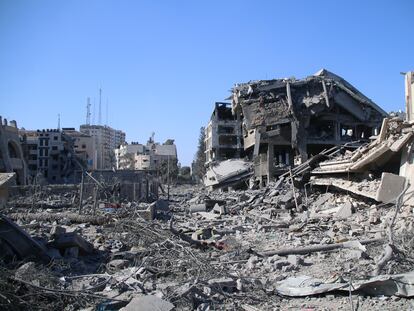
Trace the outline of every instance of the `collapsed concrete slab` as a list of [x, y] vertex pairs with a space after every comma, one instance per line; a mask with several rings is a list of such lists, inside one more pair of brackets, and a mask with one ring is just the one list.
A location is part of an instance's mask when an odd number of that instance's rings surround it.
[[230, 159], [225, 161], [219, 162], [211, 165], [207, 171], [204, 180], [204, 185], [209, 188], [212, 189], [235, 186], [249, 179], [253, 174], [252, 167], [251, 163], [241, 159]]
[[[47, 255], [45, 247], [36, 241], [28, 234], [13, 222], [3, 215], [0, 215], [0, 249], [4, 249], [2, 248], [5, 247], [9, 250], [11, 249], [15, 255], [22, 259], [32, 258], [36, 260], [42, 261], [46, 263], [50, 261], [50, 257]], [[5, 255], [6, 251], [1, 251], [1, 255]]]
[[[312, 176], [311, 181], [312, 185], [327, 186], [331, 186], [373, 199], [379, 202], [389, 203], [395, 201], [403, 191], [407, 191], [403, 198], [403, 202], [408, 205], [413, 205], [412, 192], [409, 187], [413, 188], [414, 183], [410, 160], [411, 152], [414, 142], [414, 128], [412, 124], [396, 117], [397, 118], [385, 118], [380, 132], [372, 142], [363, 145], [352, 152], [338, 154], [331, 159], [319, 163], [318, 166], [311, 171]], [[404, 188], [408, 186], [408, 191]]]
[[150, 295], [146, 296], [133, 298], [129, 304], [120, 310], [125, 311], [169, 311], [173, 309], [174, 305], [156, 296]]

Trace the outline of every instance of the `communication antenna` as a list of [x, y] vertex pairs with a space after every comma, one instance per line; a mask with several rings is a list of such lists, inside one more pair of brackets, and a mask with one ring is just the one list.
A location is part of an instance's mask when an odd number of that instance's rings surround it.
[[108, 122], [108, 111], [109, 101], [107, 98], [106, 107], [106, 125], [108, 126], [109, 125]]
[[101, 104], [102, 94], [102, 90], [100, 87], [99, 92], [99, 103], [98, 118], [98, 125], [101, 125], [102, 121], [102, 117]]
[[96, 109], [96, 99], [94, 96], [93, 101], [93, 109], [92, 120], [92, 124], [95, 125]]
[[91, 119], [91, 113], [90, 109], [91, 105], [90, 101], [90, 97], [87, 97], [87, 103], [86, 108], [87, 106], [86, 120], [86, 124], [89, 125], [90, 125]]

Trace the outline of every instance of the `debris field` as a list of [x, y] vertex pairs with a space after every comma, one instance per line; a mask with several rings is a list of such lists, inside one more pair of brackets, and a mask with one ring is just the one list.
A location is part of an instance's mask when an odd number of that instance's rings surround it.
[[1, 225], [1, 251], [3, 257], [0, 282], [0, 309], [17, 310], [289, 310], [389, 310], [414, 308], [409, 298], [414, 294], [413, 258], [411, 250], [413, 246], [413, 210], [397, 201], [390, 203], [379, 203], [372, 199], [324, 186], [313, 186], [306, 190], [293, 187], [287, 180], [258, 189], [207, 192], [201, 187], [184, 185], [171, 188], [169, 201], [160, 199], [152, 203], [123, 202], [120, 207], [101, 207], [94, 211], [92, 198], [87, 197], [81, 215], [76, 206], [67, 208], [67, 201], [78, 192], [47, 198], [47, 191], [43, 191], [45, 197], [38, 197], [33, 208], [21, 207], [15, 202], [32, 201], [27, 197], [12, 197], [2, 211]]

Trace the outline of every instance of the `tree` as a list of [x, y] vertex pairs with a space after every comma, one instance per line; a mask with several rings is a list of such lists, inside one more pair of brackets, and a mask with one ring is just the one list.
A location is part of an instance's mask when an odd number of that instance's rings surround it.
[[199, 136], [197, 154], [196, 152], [193, 169], [193, 174], [196, 178], [197, 182], [203, 180], [203, 178], [206, 172], [205, 163], [205, 128], [201, 126]]
[[171, 157], [168, 161], [168, 159], [164, 159], [160, 162], [159, 167], [159, 172], [163, 182], [166, 183], [168, 182], [168, 170], [169, 172], [170, 183], [176, 180], [178, 175], [179, 170], [179, 166], [178, 159], [176, 158]]

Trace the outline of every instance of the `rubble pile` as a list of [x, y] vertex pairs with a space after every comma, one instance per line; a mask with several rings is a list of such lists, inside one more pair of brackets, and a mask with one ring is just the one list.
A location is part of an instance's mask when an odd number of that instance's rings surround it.
[[372, 199], [347, 192], [317, 188], [296, 188], [288, 181], [270, 182], [265, 188], [223, 192], [206, 192], [202, 187], [176, 186], [170, 190], [170, 202], [160, 199], [152, 203], [129, 202], [114, 206], [102, 205], [96, 209], [86, 203], [80, 215], [77, 203], [68, 208], [55, 201], [56, 207], [38, 206], [28, 209], [17, 204], [12, 200], [2, 210], [0, 241], [1, 266], [0, 273], [0, 309], [17, 310], [45, 309], [70, 310], [292, 310], [298, 309], [357, 310], [410, 308], [414, 290], [413, 259], [411, 250], [413, 246], [413, 212], [411, 207], [401, 205], [399, 201], [380, 203]]

